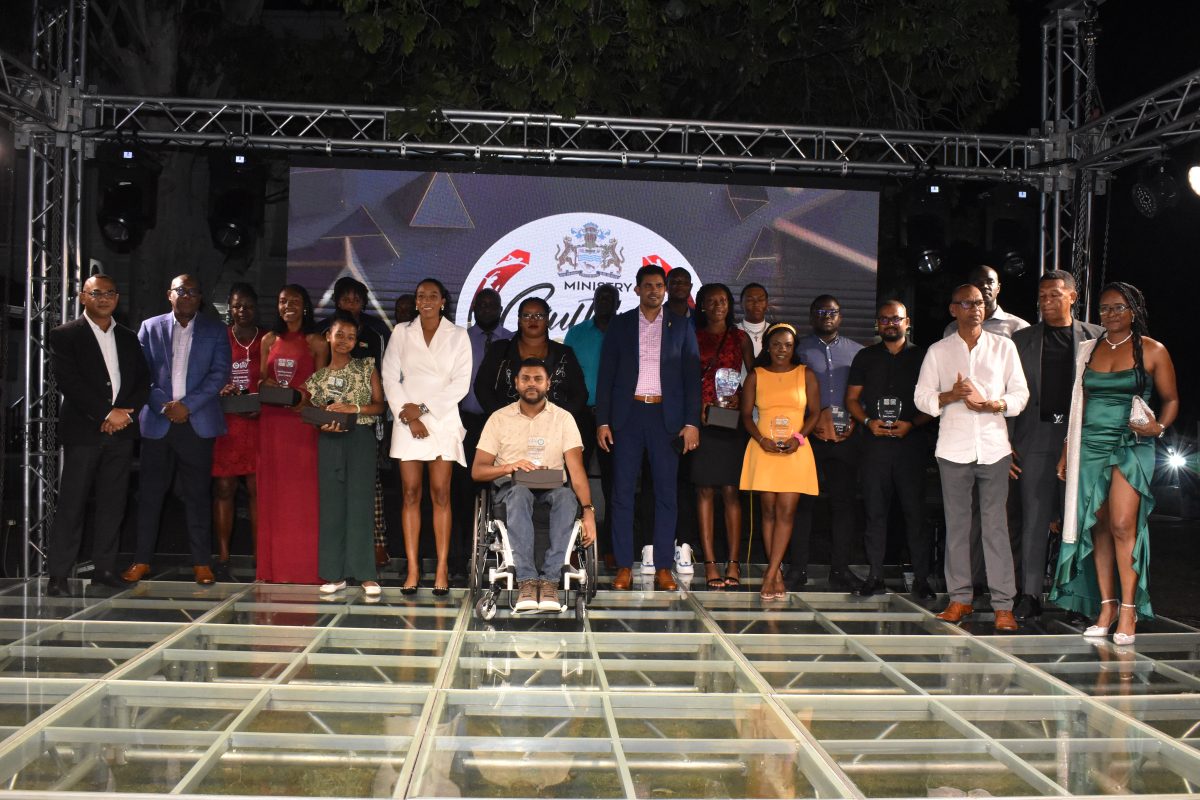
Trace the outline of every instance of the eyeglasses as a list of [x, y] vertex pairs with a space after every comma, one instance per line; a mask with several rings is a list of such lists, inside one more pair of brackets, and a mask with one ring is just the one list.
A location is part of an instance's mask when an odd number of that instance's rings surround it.
[[519, 319], [528, 321], [529, 320], [536, 320], [540, 321], [548, 319], [548, 314], [541, 312], [526, 312], [524, 313], [519, 313]]
[[178, 297], [192, 297], [197, 298], [201, 296], [203, 292], [198, 288], [178, 287], [174, 287], [170, 290]]
[[1099, 306], [1098, 311], [1101, 316], [1114, 315], [1120, 315], [1130, 310], [1130, 306], [1122, 303], [1109, 305], [1105, 304]]
[[970, 310], [973, 308], [981, 308], [985, 306], [985, 301], [981, 299], [975, 300], [967, 300], [953, 301], [959, 306], [965, 310]]
[[880, 316], [877, 321], [881, 325], [898, 325], [907, 318], [904, 316]]
[[832, 318], [840, 315], [840, 309], [817, 309], [814, 313], [819, 317], [828, 318]]
[[119, 293], [115, 290], [93, 290], [82, 293], [96, 300], [105, 299], [113, 299], [117, 297]]

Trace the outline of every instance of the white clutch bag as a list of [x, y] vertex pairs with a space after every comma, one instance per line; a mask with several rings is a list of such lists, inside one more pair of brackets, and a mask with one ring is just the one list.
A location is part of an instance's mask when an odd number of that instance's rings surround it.
[[1154, 413], [1140, 395], [1134, 395], [1132, 398], [1129, 419], [1130, 423], [1138, 425], [1144, 425], [1155, 419]]

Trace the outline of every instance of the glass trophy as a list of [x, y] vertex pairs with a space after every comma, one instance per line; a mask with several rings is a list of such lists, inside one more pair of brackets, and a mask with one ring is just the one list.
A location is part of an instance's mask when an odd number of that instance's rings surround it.
[[790, 419], [785, 416], [777, 416], [772, 419], [770, 427], [771, 435], [775, 442], [777, 447], [782, 450], [785, 446], [787, 441], [792, 435], [793, 432], [791, 426]]
[[740, 385], [740, 374], [738, 370], [727, 368], [720, 368], [715, 371], [714, 381], [717, 400], [716, 405], [723, 407], [730, 407], [731, 399], [735, 397]]
[[539, 467], [543, 466], [546, 450], [546, 441], [544, 437], [530, 436], [527, 441], [527, 459], [534, 465]]
[[840, 436], [844, 435], [849, 427], [850, 421], [850, 416], [845, 408], [833, 404], [830, 408], [831, 416], [835, 431]]
[[876, 404], [876, 416], [886, 427], [892, 427], [899, 419], [903, 408], [901, 399], [893, 396], [885, 396], [877, 399]]
[[237, 389], [239, 393], [244, 393], [248, 391], [250, 387], [250, 359], [247, 357], [241, 360], [236, 360], [231, 363], [231, 383]]
[[278, 358], [275, 363], [275, 373], [277, 382], [284, 387], [290, 386], [290, 382], [294, 379], [297, 367], [297, 363], [296, 359], [288, 358]]

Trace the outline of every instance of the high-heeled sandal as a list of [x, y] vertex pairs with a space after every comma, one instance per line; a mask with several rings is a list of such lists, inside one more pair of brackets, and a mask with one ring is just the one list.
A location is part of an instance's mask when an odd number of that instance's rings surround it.
[[[1087, 638], [1104, 638], [1108, 636], [1109, 632], [1115, 624], [1115, 620], [1107, 626], [1091, 625], [1083, 631], [1083, 636]], [[1119, 601], [1113, 597], [1109, 599], [1104, 599], [1100, 601], [1101, 606], [1110, 603], [1118, 603]]]
[[[724, 577], [717, 577], [715, 578], [706, 578], [706, 585], [709, 590], [718, 591], [725, 589], [726, 584]], [[713, 566], [715, 567], [719, 562], [710, 560], [701, 562], [704, 567]]]
[[400, 591], [402, 595], [409, 596], [416, 594], [416, 593], [420, 587], [420, 579], [418, 579], [414, 584], [401, 586]]
[[[733, 560], [726, 562], [724, 582], [725, 587], [735, 589], [740, 587], [740, 561]], [[739, 574], [738, 576], [733, 576], [727, 575], [731, 566], [736, 566]]]
[[[1113, 635], [1113, 643], [1118, 646], [1125, 645], [1129, 645], [1135, 643], [1136, 634], [1127, 634], [1116, 632]], [[1120, 603], [1120, 609], [1129, 608], [1134, 609], [1135, 621], [1136, 624], [1136, 605], [1130, 604]], [[1118, 619], [1120, 613], [1119, 610]]]

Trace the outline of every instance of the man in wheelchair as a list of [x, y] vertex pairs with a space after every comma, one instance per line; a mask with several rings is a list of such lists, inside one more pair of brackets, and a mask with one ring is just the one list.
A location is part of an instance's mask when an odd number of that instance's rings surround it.
[[[581, 541], [586, 546], [596, 539], [595, 518], [584, 461], [581, 435], [571, 414], [546, 399], [551, 380], [545, 363], [541, 359], [524, 358], [514, 380], [520, 400], [494, 412], [484, 424], [471, 470], [474, 481], [496, 483], [496, 501], [503, 505], [516, 571], [518, 594], [514, 612], [561, 611], [557, 589], [579, 503], [583, 506]], [[548, 505], [550, 521], [549, 542], [540, 573], [536, 567], [533, 510], [536, 503]], [[564, 485], [564, 464], [571, 484]]]

